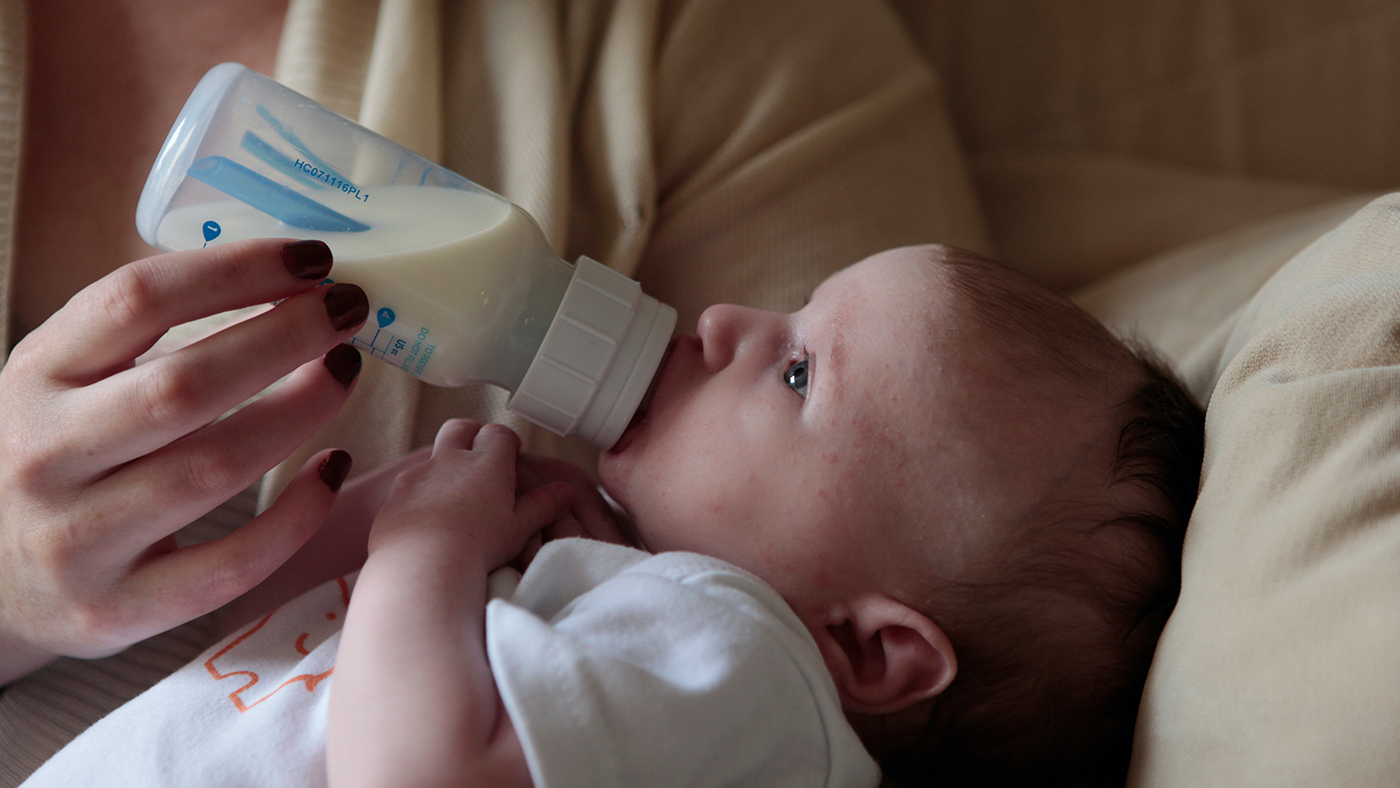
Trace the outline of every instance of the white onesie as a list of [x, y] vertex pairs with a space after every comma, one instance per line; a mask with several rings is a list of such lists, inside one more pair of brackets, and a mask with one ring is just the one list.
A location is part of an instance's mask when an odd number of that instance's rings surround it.
[[[652, 554], [596, 541], [566, 539], [545, 546], [522, 578], [506, 569], [493, 575], [486, 619], [487, 648], [497, 686], [521, 740], [536, 788], [575, 786], [876, 786], [879, 771], [844, 718], [833, 682], [810, 635], [780, 597], [758, 578], [716, 559], [688, 553]], [[244, 628], [85, 731], [34, 774], [23, 786], [325, 786], [324, 750], [327, 704], [339, 634], [353, 586], [353, 577], [325, 584]]]

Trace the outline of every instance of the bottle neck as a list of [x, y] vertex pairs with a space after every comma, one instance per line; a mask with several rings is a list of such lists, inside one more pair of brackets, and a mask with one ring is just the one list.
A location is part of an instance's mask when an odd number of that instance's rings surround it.
[[533, 361], [508, 404], [508, 409], [560, 435], [576, 434], [603, 449], [615, 442], [633, 416], [660, 363], [675, 324], [676, 312], [641, 292], [639, 283], [584, 256], [577, 262], [565, 294]]
[[517, 389], [534, 359], [557, 312], [574, 273], [574, 267], [545, 250], [530, 266], [536, 272], [530, 279], [523, 301], [523, 307], [517, 314], [500, 349], [504, 387], [513, 392]]

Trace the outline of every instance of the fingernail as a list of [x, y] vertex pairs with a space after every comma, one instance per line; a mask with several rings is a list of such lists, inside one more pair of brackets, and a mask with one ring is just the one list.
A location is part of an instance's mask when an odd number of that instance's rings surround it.
[[347, 390], [361, 371], [362, 363], [361, 353], [356, 349], [346, 344], [340, 344], [328, 351], [323, 358], [323, 362], [334, 379], [338, 381]]
[[324, 242], [317, 240], [303, 240], [283, 244], [281, 251], [282, 259], [288, 271], [297, 278], [308, 280], [325, 278], [331, 270], [333, 258], [331, 250]]
[[323, 460], [318, 469], [318, 473], [321, 479], [329, 488], [333, 492], [337, 493], [352, 467], [353, 461], [351, 455], [346, 451], [337, 449], [333, 451]]
[[337, 331], [343, 331], [364, 322], [367, 317], [369, 305], [364, 291], [356, 285], [345, 283], [336, 283], [327, 288], [324, 298], [325, 307], [332, 324]]

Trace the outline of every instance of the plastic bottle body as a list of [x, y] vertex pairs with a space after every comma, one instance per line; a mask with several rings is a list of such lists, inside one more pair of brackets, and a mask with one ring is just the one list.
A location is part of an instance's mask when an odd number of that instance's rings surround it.
[[255, 237], [316, 238], [327, 242], [336, 257], [332, 278], [361, 285], [370, 299], [371, 317], [351, 342], [363, 351], [429, 383], [450, 387], [486, 382], [516, 392], [523, 415], [563, 435], [576, 431], [599, 446], [611, 445], [631, 417], [660, 360], [675, 320], [674, 311], [641, 293], [635, 282], [586, 259], [576, 268], [557, 258], [528, 214], [510, 202], [270, 80], [235, 63], [212, 68], [192, 94], [158, 156], [137, 208], [137, 228], [148, 243], [171, 252]]
[[485, 382], [511, 390], [517, 389], [554, 316], [575, 269], [553, 255], [529, 214], [501, 199], [464, 190], [389, 187], [375, 190], [377, 212], [373, 219], [380, 234], [315, 231], [291, 227], [240, 202], [225, 199], [179, 207], [166, 214], [157, 233], [158, 246], [171, 250], [202, 247], [202, 229], [211, 221], [221, 228], [215, 244], [251, 237], [283, 236], [317, 238], [326, 242], [335, 254], [334, 281], [353, 282], [366, 290], [372, 315], [350, 344], [428, 383], [452, 387]]
[[443, 386], [461, 386], [485, 382], [513, 391], [518, 388], [542, 342], [573, 275], [574, 267], [554, 257], [528, 215], [513, 204], [503, 220], [485, 231], [436, 247], [364, 257], [337, 258], [334, 279], [361, 285], [369, 298], [372, 316], [351, 342], [364, 352], [385, 361], [426, 382]]

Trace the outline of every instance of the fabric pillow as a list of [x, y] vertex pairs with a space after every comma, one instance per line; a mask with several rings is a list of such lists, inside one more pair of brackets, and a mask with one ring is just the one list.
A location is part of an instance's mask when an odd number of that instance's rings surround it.
[[[1400, 376], [1400, 194], [1376, 200], [1287, 261], [1245, 305], [1221, 322], [1251, 278], [1267, 272], [1269, 239], [1225, 255], [1220, 268], [1204, 268], [1161, 286], [1159, 300], [1138, 302], [1138, 327], [1163, 338], [1175, 357], [1194, 370], [1197, 391], [1208, 398], [1205, 460], [1200, 496], [1186, 536], [1181, 599], [1159, 643], [1139, 718], [1130, 786], [1392, 786], [1400, 777], [1400, 749], [1395, 746], [1396, 720], [1400, 719], [1400, 677], [1394, 667], [1400, 642]], [[1127, 317], [1123, 302], [1114, 308], [1108, 291], [1165, 276], [1162, 259], [1080, 298], [1111, 321]], [[1272, 240], [1278, 252], [1288, 235], [1281, 231]], [[1194, 326], [1189, 319], [1193, 307], [1202, 311]]]
[[1233, 324], [1241, 309], [1283, 265], [1320, 236], [1338, 226], [1373, 199], [1374, 195], [1337, 200], [1287, 213], [1165, 252], [1077, 291], [1071, 296], [1078, 304], [1121, 335], [1144, 340], [1162, 352], [1180, 372], [1198, 400], [1205, 404], [1218, 375], [1219, 342]]

